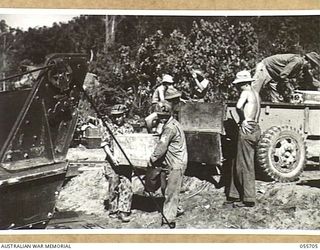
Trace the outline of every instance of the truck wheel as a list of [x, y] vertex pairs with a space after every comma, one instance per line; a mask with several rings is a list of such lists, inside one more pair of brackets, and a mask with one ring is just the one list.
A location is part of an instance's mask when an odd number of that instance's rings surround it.
[[288, 182], [293, 181], [300, 175], [304, 168], [306, 161], [306, 144], [304, 139], [302, 135], [294, 128], [287, 126], [278, 127], [274, 126], [265, 131], [261, 137], [258, 144], [257, 155], [258, 162], [266, 174], [273, 179], [282, 182]]

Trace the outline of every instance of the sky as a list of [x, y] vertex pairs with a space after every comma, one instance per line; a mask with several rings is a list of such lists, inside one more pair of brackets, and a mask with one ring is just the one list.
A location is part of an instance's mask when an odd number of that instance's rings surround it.
[[0, 20], [5, 20], [6, 24], [14, 28], [19, 28], [25, 31], [27, 31], [30, 26], [32, 28], [45, 26], [50, 27], [52, 26], [54, 22], [58, 22], [56, 23], [62, 22], [66, 23], [72, 19], [74, 17], [80, 15], [71, 15], [63, 14], [65, 15], [51, 14], [0, 14]]
[[18, 27], [26, 32], [30, 26], [32, 28], [46, 26], [51, 27], [54, 22], [62, 22], [66, 23], [74, 17], [84, 14], [107, 15], [105, 14], [118, 15], [163, 15], [190, 15], [192, 16], [197, 15], [212, 16], [238, 15], [242, 16], [245, 15], [293, 15], [319, 15], [319, 10], [310, 11], [256, 11], [258, 10], [252, 11], [194, 11], [160, 10], [111, 10], [88, 10], [56, 9], [4, 9], [0, 9], [0, 20], [5, 20], [10, 27], [16, 28]]

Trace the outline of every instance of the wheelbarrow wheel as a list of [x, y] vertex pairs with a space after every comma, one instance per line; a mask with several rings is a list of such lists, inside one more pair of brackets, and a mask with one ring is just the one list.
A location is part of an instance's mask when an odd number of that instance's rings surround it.
[[306, 152], [307, 152], [305, 140], [302, 134], [299, 133], [297, 129], [289, 126], [280, 126], [282, 127], [273, 126], [264, 132], [259, 141], [257, 151], [257, 158], [259, 165], [268, 176], [277, 181], [286, 182], [295, 181], [304, 169], [306, 161]]

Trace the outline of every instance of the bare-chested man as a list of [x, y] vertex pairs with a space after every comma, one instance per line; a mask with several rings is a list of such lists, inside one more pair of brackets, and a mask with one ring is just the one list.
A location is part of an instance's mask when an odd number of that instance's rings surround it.
[[227, 198], [228, 202], [232, 203], [234, 207], [251, 207], [255, 205], [255, 181], [254, 158], [256, 145], [260, 137], [261, 131], [258, 122], [260, 111], [260, 98], [258, 92], [252, 88], [251, 84], [254, 80], [248, 71], [242, 71], [236, 74], [236, 78], [233, 82], [241, 92], [241, 94], [236, 106], [240, 118], [236, 165], [232, 166], [230, 191]]

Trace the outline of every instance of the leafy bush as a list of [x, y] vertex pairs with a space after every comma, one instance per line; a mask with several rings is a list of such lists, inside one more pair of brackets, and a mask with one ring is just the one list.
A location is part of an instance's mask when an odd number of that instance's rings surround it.
[[[105, 15], [83, 15], [75, 18], [68, 23], [56, 23], [51, 27], [31, 28], [27, 31], [12, 29], [3, 21], [0, 22], [0, 30], [6, 42], [0, 42], [1, 56], [0, 69], [8, 73], [17, 68], [24, 59], [30, 60], [35, 64], [43, 63], [45, 55], [52, 53], [70, 52], [93, 53], [94, 58], [90, 65], [89, 71], [98, 75], [101, 85], [98, 89], [90, 89], [90, 94], [94, 99], [100, 111], [104, 114], [108, 113], [109, 107], [115, 103], [127, 103], [131, 110], [132, 115], [136, 114], [142, 116], [147, 114], [150, 103], [151, 94], [159, 83], [163, 73], [171, 74], [174, 78], [175, 85], [183, 94], [183, 98], [190, 98], [192, 94], [191, 84], [193, 80], [190, 74], [190, 69], [201, 69], [210, 81], [209, 88], [204, 101], [212, 102], [226, 99], [235, 100], [238, 94], [231, 83], [237, 71], [245, 69], [253, 70], [256, 63], [265, 57], [279, 53], [303, 53], [313, 51], [320, 52], [320, 35], [317, 31], [319, 27], [319, 16], [245, 16], [229, 17], [209, 16], [204, 17], [162, 16], [116, 16], [115, 41], [106, 52], [105, 37]], [[301, 84], [294, 80], [293, 85]], [[91, 111], [86, 107], [85, 114]], [[261, 96], [268, 98], [267, 94]]]
[[[186, 35], [175, 29], [169, 36], [165, 37], [162, 31], [158, 30], [153, 35], [146, 37], [144, 41], [139, 47], [136, 53], [130, 53], [129, 46], [122, 46], [116, 51], [110, 52], [109, 56], [103, 53], [99, 55], [96, 62], [92, 67], [101, 78], [102, 86], [98, 91], [97, 102], [101, 105], [106, 105], [118, 102], [126, 102], [130, 104], [134, 113], [144, 116], [147, 112], [152, 92], [160, 82], [162, 74], [167, 73], [174, 77], [175, 87], [183, 92], [183, 97], [188, 98], [191, 94], [190, 86], [192, 81], [190, 70], [199, 69], [205, 73], [206, 78], [210, 81], [209, 90], [205, 98], [208, 103], [227, 99], [231, 100], [237, 97], [237, 93], [231, 83], [237, 71], [245, 69], [249, 70], [254, 68], [256, 60], [257, 48], [257, 37], [251, 24], [247, 22], [240, 22], [236, 25], [229, 25], [227, 18], [222, 18], [214, 22], [202, 20], [194, 22], [189, 34]], [[132, 93], [128, 96], [120, 93]], [[129, 90], [125, 92], [121, 90]]]

